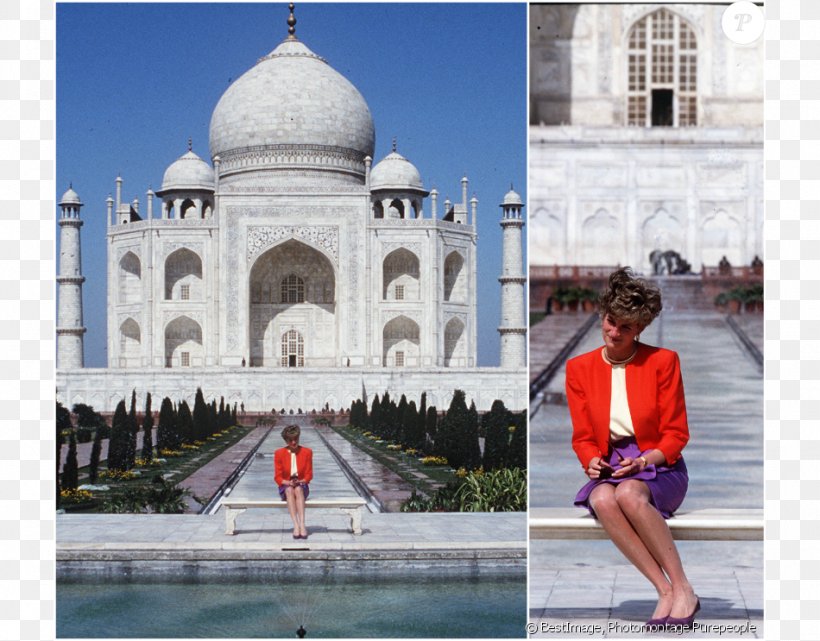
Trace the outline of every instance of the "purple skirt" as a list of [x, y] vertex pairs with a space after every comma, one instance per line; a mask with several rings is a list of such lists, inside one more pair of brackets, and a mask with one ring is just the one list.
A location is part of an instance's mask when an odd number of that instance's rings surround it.
[[[280, 495], [281, 500], [286, 500], [286, 491], [288, 487], [292, 487], [289, 485], [283, 485], [278, 486], [278, 490]], [[304, 494], [304, 498], [307, 499], [309, 495], [309, 485], [306, 483], [301, 483], [300, 485], [302, 489]]]
[[[589, 503], [589, 497], [593, 489], [603, 483], [616, 485], [625, 480], [641, 480], [645, 482], [650, 492], [650, 501], [665, 519], [670, 518], [683, 501], [688, 487], [688, 472], [682, 456], [676, 463], [670, 466], [647, 465], [640, 473], [626, 477], [591, 480], [581, 488], [575, 498], [574, 505], [582, 507], [586, 507], [594, 517], [594, 512]], [[612, 450], [607, 462], [616, 470], [620, 468], [618, 452], [622, 458], [634, 458], [643, 455], [634, 438], [630, 437], [611, 443]]]

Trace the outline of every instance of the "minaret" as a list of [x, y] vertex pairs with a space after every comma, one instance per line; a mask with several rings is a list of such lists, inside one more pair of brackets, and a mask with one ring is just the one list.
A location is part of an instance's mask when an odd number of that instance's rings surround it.
[[59, 224], [60, 228], [60, 244], [59, 273], [57, 277], [59, 300], [56, 334], [57, 334], [57, 369], [83, 368], [84, 364], [83, 353], [83, 334], [87, 331], [83, 325], [82, 302], [82, 284], [85, 279], [81, 274], [80, 231], [83, 222], [80, 218], [80, 209], [83, 205], [77, 193], [70, 187], [62, 197], [59, 205], [61, 209]]
[[522, 214], [523, 204], [521, 198], [512, 188], [506, 195], [502, 204], [502, 218], [500, 222], [503, 232], [503, 245], [502, 274], [499, 278], [501, 285], [501, 324], [498, 329], [501, 337], [500, 356], [500, 367], [505, 368], [523, 368], [526, 364], [526, 337], [527, 327], [524, 314], [524, 295], [526, 278], [523, 272], [522, 249], [522, 229], [524, 225]]

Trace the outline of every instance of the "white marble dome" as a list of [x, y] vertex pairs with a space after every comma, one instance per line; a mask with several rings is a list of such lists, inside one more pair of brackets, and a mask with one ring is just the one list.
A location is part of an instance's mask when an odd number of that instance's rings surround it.
[[161, 193], [171, 190], [208, 190], [213, 191], [215, 187], [214, 172], [210, 166], [191, 150], [172, 163], [165, 171], [160, 192]]
[[412, 163], [395, 151], [393, 151], [381, 161], [374, 166], [371, 171], [370, 186], [372, 191], [388, 189], [397, 191], [418, 190], [424, 190], [420, 173]]
[[373, 155], [375, 131], [371, 113], [363, 97], [350, 82], [298, 40], [288, 38], [231, 85], [223, 94], [213, 112], [210, 125], [210, 154], [224, 160], [232, 155], [252, 153], [256, 150], [280, 146], [291, 146], [347, 155], [363, 165], [364, 157]]
[[79, 195], [70, 187], [63, 195], [60, 200], [59, 205], [82, 205]]
[[511, 188], [505, 195], [502, 205], [524, 205], [520, 195]]

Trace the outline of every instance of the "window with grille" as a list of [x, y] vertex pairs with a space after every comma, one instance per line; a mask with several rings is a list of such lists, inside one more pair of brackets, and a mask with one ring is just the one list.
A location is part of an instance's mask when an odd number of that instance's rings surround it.
[[189, 300], [190, 298], [190, 285], [182, 285], [180, 288], [180, 296], [182, 300]]
[[304, 367], [304, 340], [301, 334], [295, 330], [290, 330], [282, 335], [281, 350], [281, 363], [282, 367]]
[[395, 299], [398, 300], [404, 300], [404, 298], [405, 290], [404, 285], [396, 285], [395, 288]]
[[627, 93], [627, 124], [639, 126], [697, 126], [697, 45], [694, 32], [678, 15], [666, 9], [660, 9], [646, 16], [633, 26], [628, 36], [627, 71], [628, 78]]
[[395, 351], [395, 367], [405, 367], [405, 355], [404, 351]]
[[190, 367], [190, 352], [184, 351], [180, 353], [181, 357], [181, 366], [184, 367]]
[[305, 301], [305, 290], [304, 281], [293, 273], [281, 281], [281, 303], [300, 303]]

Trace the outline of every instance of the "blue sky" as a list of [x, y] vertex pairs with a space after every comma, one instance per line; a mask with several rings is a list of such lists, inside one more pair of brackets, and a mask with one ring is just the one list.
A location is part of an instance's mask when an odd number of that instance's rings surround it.
[[[287, 36], [287, 3], [57, 3], [57, 201], [71, 183], [83, 201], [82, 253], [86, 367], [106, 367], [106, 198], [114, 193], [117, 174], [123, 177], [123, 201], [139, 198], [143, 213], [147, 189], [158, 190], [166, 167], [187, 151], [189, 136], [196, 154], [209, 161], [208, 130], [212, 110], [226, 88]], [[478, 197], [478, 365], [491, 366], [499, 363], [501, 236], [499, 204], [512, 183], [526, 203], [527, 91], [526, 4], [296, 3], [296, 36], [357, 87], [369, 105], [376, 126], [376, 162], [389, 153], [393, 136], [398, 139], [398, 151], [418, 167], [426, 188], [439, 190], [439, 213], [445, 196], [460, 202], [462, 175], [470, 179], [468, 198]]]

